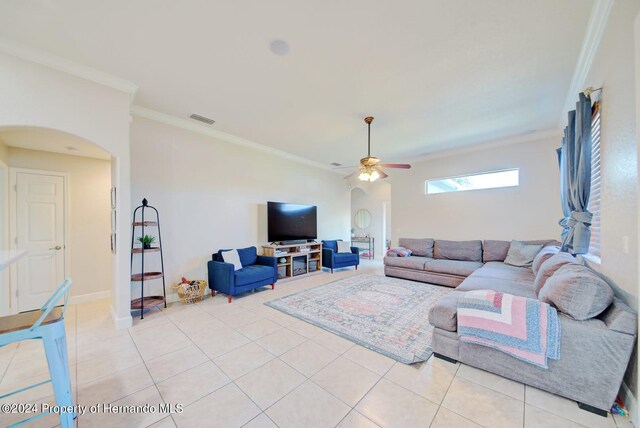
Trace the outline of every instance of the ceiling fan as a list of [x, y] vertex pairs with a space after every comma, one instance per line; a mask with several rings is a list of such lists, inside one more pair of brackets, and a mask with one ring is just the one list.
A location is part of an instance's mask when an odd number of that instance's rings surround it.
[[373, 182], [380, 178], [381, 179], [387, 178], [388, 176], [381, 168], [394, 168], [407, 169], [411, 168], [411, 164], [381, 164], [380, 159], [374, 156], [371, 156], [370, 145], [370, 128], [373, 117], [369, 116], [364, 119], [368, 127], [368, 152], [366, 157], [362, 158], [358, 169], [344, 178], [346, 179], [350, 178], [356, 174], [358, 174], [358, 178], [362, 181], [366, 181]]

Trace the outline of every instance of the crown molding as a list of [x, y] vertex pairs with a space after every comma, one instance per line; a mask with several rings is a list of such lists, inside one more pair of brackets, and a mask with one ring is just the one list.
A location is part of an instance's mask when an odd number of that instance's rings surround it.
[[296, 155], [277, 149], [273, 148], [220, 131], [198, 123], [137, 105], [132, 105], [130, 110], [132, 115], [151, 120], [217, 139], [226, 142], [258, 150], [275, 156], [302, 163], [333, 172], [330, 166]]
[[585, 36], [576, 67], [573, 74], [571, 83], [563, 108], [559, 124], [565, 126], [567, 112], [575, 109], [578, 94], [583, 91], [586, 85], [586, 80], [599, 46], [612, 8], [615, 0], [595, 0], [587, 26]]
[[559, 143], [564, 131], [560, 129], [548, 129], [550, 130], [540, 131], [514, 136], [488, 142], [470, 145], [458, 148], [444, 150], [436, 152], [416, 158], [411, 163], [415, 163], [474, 152], [505, 146], [525, 143], [533, 141], [538, 141], [551, 138], [558, 138]]
[[0, 52], [17, 57], [21, 59], [49, 67], [50, 68], [106, 86], [129, 94], [130, 101], [132, 103], [138, 89], [137, 85], [124, 79], [109, 74], [96, 69], [85, 66], [55, 55], [23, 45], [7, 38], [0, 37]]

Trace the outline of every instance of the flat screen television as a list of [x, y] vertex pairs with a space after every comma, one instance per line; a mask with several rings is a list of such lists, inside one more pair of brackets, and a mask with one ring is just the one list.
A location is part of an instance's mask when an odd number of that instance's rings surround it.
[[302, 240], [317, 239], [317, 207], [313, 205], [303, 205], [268, 201], [267, 205], [268, 227], [268, 240], [271, 242]]

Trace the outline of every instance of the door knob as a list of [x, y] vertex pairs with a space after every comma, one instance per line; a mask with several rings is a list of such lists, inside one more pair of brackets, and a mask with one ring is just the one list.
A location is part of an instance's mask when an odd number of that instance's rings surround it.
[[62, 246], [58, 245], [56, 246], [48, 249], [51, 250], [61, 250], [62, 248]]

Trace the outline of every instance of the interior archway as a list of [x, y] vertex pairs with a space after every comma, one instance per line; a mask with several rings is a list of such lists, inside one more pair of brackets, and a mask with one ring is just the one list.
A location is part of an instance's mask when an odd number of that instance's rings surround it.
[[[98, 145], [71, 133], [43, 127], [21, 126], [2, 126], [0, 131], [0, 198], [5, 202], [0, 213], [0, 244], [3, 249], [26, 249], [28, 239], [17, 239], [21, 229], [15, 225], [29, 221], [17, 215], [20, 201], [16, 180], [32, 177], [61, 177], [64, 181], [64, 242], [58, 256], [64, 259], [63, 267], [64, 275], [73, 278], [72, 302], [82, 302], [110, 297], [113, 280], [112, 275], [112, 264], [116, 262], [111, 253], [111, 233], [115, 231], [115, 213], [111, 211], [110, 189], [112, 185], [112, 155]], [[27, 255], [9, 270], [5, 271], [0, 279], [0, 314], [18, 313], [28, 309], [29, 281], [36, 281], [28, 274], [30, 262]], [[47, 260], [43, 254], [37, 254], [41, 260]], [[33, 222], [42, 221], [34, 217]], [[37, 275], [38, 281], [44, 277]]]

